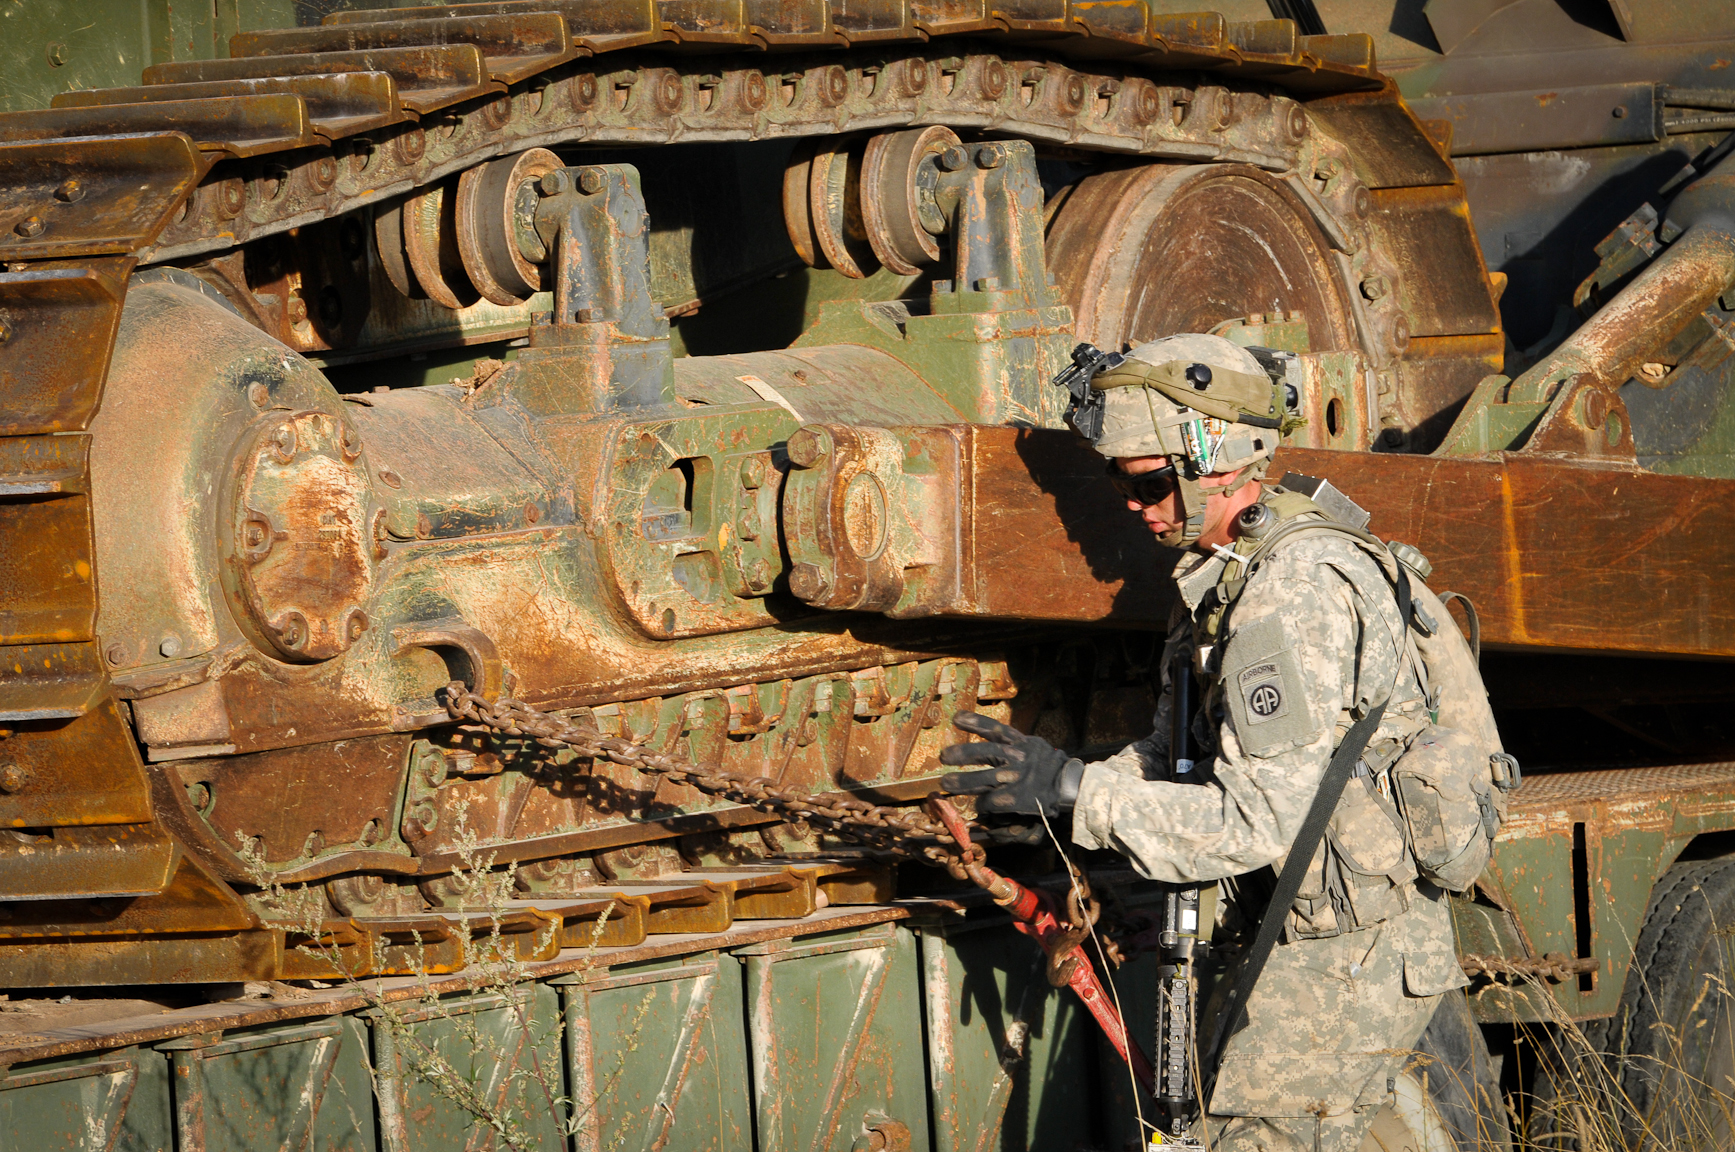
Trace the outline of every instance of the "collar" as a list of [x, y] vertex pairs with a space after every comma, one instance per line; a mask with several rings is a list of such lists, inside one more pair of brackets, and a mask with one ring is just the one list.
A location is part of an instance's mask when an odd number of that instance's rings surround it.
[[1227, 565], [1225, 561], [1215, 554], [1202, 554], [1188, 550], [1177, 563], [1172, 574], [1182, 600], [1190, 612], [1196, 612], [1206, 593], [1219, 583]]

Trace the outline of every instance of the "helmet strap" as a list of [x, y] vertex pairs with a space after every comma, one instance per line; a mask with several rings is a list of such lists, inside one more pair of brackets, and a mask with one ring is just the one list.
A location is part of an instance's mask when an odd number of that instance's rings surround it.
[[1158, 538], [1161, 544], [1172, 547], [1189, 547], [1202, 536], [1208, 498], [1212, 495], [1231, 495], [1250, 483], [1264, 479], [1269, 461], [1260, 460], [1245, 466], [1234, 480], [1224, 486], [1205, 486], [1202, 477], [1190, 477], [1183, 472], [1177, 476], [1177, 485], [1184, 515], [1183, 524]]

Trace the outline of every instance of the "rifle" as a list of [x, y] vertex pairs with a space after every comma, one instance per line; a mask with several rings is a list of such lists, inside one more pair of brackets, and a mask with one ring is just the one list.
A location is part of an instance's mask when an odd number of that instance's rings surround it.
[[1054, 377], [1051, 383], [1067, 390], [1072, 397], [1065, 418], [1079, 433], [1094, 443], [1101, 434], [1104, 402], [1101, 393], [1091, 391], [1090, 383], [1097, 374], [1119, 367], [1126, 360], [1120, 353], [1105, 352], [1089, 343], [1079, 343], [1071, 354], [1072, 364]]
[[[1202, 1148], [1188, 1133], [1201, 1108], [1198, 1096], [1195, 952], [1200, 946], [1200, 889], [1198, 885], [1169, 885], [1166, 891], [1159, 933], [1158, 1001], [1156, 1026], [1156, 1100], [1166, 1122], [1152, 1133], [1151, 1147]], [[1190, 651], [1184, 646], [1177, 654], [1171, 670], [1170, 778], [1175, 782], [1198, 782], [1194, 772], [1196, 756], [1192, 733], [1196, 688]]]

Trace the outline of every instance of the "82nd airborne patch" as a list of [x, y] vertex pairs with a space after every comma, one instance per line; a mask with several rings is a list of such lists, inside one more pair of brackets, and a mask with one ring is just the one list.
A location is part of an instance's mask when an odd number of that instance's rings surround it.
[[1266, 661], [1254, 665], [1240, 672], [1237, 679], [1246, 710], [1248, 724], [1256, 724], [1280, 718], [1288, 705], [1281, 668], [1276, 661]]
[[1224, 693], [1239, 740], [1248, 755], [1264, 757], [1312, 741], [1320, 732], [1308, 700], [1296, 656], [1277, 620], [1270, 617], [1251, 622], [1230, 638], [1224, 676]]

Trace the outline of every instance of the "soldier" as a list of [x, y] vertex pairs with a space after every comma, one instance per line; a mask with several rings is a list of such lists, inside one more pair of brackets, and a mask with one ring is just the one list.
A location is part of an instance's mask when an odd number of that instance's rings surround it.
[[[945, 764], [992, 766], [946, 777], [947, 791], [978, 793], [979, 815], [1072, 812], [1072, 841], [1086, 849], [1115, 849], [1148, 878], [1173, 884], [1223, 882], [1226, 924], [1258, 924], [1271, 889], [1266, 867], [1281, 871], [1333, 755], [1353, 724], [1384, 706], [1355, 780], [1350, 780], [1245, 1008], [1246, 1025], [1228, 1038], [1206, 1112], [1210, 1146], [1227, 1150], [1355, 1149], [1445, 992], [1465, 985], [1442, 892], [1419, 876], [1384, 769], [1431, 724], [1428, 679], [1400, 612], [1388, 552], [1371, 536], [1360, 542], [1341, 531], [1288, 532], [1279, 546], [1261, 549], [1279, 526], [1327, 519], [1312, 501], [1261, 483], [1279, 440], [1284, 393], [1250, 352], [1218, 337], [1184, 334], [1144, 344], [1093, 382], [1102, 410], [1094, 447], [1109, 460], [1114, 485], [1163, 544], [1188, 548], [1173, 571], [1179, 594], [1165, 645], [1163, 687], [1152, 735], [1099, 762], [1085, 764], [1045, 742], [975, 713], [959, 714], [957, 726], [987, 740], [945, 748]], [[1200, 700], [1193, 716], [1174, 716], [1175, 701]], [[1198, 1033], [1209, 1048], [1213, 1024], [1201, 1016]], [[1195, 677], [1199, 692], [1176, 691], [1184, 677]], [[1177, 730], [1195, 749], [1175, 749]]]

